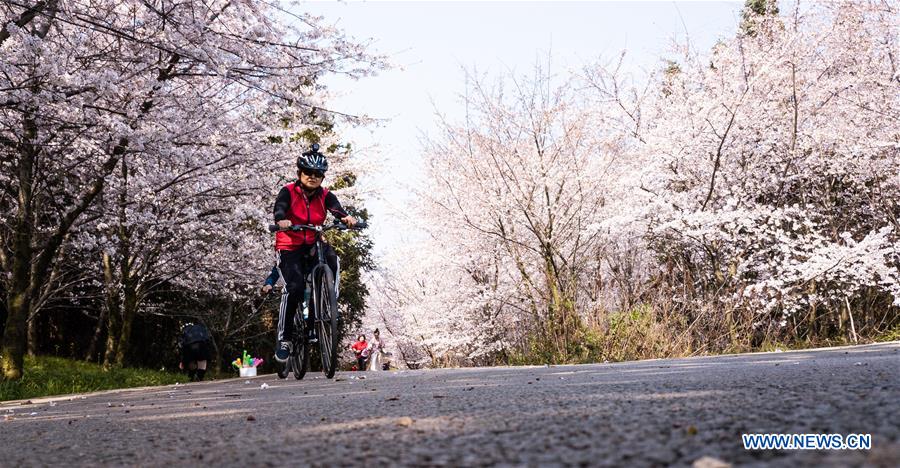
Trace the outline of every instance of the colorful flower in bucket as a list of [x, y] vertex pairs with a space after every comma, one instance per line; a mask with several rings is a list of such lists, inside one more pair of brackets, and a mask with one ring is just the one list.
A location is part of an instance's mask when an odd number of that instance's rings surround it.
[[243, 356], [234, 360], [231, 364], [235, 367], [239, 369], [243, 368], [256, 367], [264, 363], [264, 359], [252, 357], [244, 350], [243, 352]]

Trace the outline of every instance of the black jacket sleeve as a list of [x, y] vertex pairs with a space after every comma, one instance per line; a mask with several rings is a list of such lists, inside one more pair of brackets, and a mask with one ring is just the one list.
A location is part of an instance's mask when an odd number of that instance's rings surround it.
[[325, 198], [325, 205], [326, 209], [332, 213], [336, 217], [340, 219], [347, 217], [348, 213], [344, 209], [340, 203], [338, 199], [334, 193], [329, 191]]
[[286, 187], [282, 187], [276, 199], [273, 210], [273, 214], [275, 222], [286, 219], [290, 209], [291, 197], [290, 193]]

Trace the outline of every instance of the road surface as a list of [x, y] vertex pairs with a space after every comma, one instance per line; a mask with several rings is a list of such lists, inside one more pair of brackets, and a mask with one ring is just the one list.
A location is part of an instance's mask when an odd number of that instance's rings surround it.
[[[738, 466], [900, 466], [900, 342], [820, 350], [588, 365], [339, 373], [333, 381], [311, 373], [303, 381], [277, 379], [274, 375], [183, 385], [115, 391], [0, 404], [0, 465], [282, 466], [311, 465], [343, 466], [354, 465], [546, 466], [563, 465], [604, 466], [716, 466], [721, 462]], [[864, 451], [744, 451], [741, 433], [871, 433], [873, 449]]]

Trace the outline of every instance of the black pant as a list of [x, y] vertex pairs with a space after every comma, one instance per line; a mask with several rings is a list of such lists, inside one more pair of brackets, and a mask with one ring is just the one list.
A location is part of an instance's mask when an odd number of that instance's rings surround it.
[[[279, 313], [278, 332], [277, 337], [278, 341], [290, 340], [293, 335], [295, 315], [304, 298], [306, 276], [317, 263], [318, 259], [315, 250], [315, 245], [305, 245], [297, 250], [279, 250], [279, 267], [287, 293], [287, 299], [282, 301]], [[331, 245], [323, 244], [327, 263], [334, 273], [337, 268], [337, 257]], [[313, 328], [312, 317], [308, 317], [307, 328]]]
[[208, 341], [202, 341], [200, 342], [195, 342], [182, 345], [182, 356], [181, 360], [183, 368], [187, 369], [190, 363], [200, 361], [207, 361], [211, 360], [210, 346]]
[[358, 364], [358, 370], [360, 371], [364, 371], [366, 370], [367, 358], [365, 357], [359, 357], [357, 358]]
[[191, 381], [200, 381], [204, 378], [206, 370], [198, 368], [198, 361], [211, 361], [211, 356], [210, 345], [209, 341], [201, 341], [182, 345], [182, 356], [181, 360], [183, 369], [187, 374]]

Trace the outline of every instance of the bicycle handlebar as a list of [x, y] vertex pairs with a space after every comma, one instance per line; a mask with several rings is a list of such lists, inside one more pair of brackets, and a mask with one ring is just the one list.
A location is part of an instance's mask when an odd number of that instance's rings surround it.
[[366, 222], [360, 221], [352, 228], [341, 222], [335, 222], [329, 225], [310, 225], [306, 224], [292, 225], [287, 228], [281, 228], [277, 225], [272, 224], [267, 227], [270, 232], [291, 231], [297, 232], [307, 230], [318, 232], [323, 232], [334, 229], [343, 230], [355, 230], [364, 229], [368, 227]]

